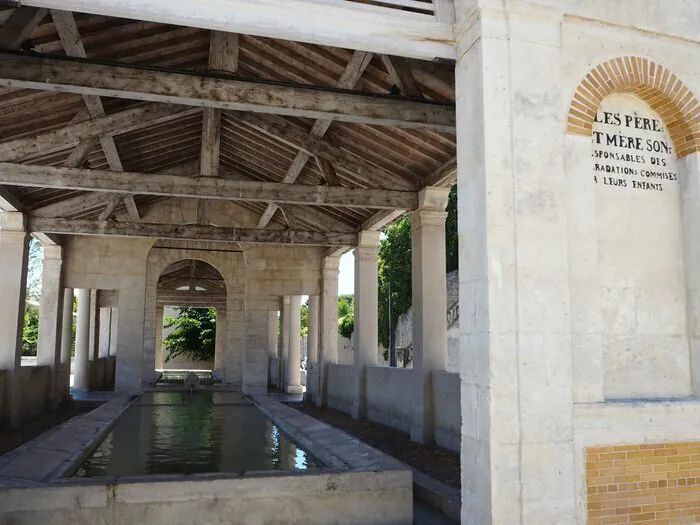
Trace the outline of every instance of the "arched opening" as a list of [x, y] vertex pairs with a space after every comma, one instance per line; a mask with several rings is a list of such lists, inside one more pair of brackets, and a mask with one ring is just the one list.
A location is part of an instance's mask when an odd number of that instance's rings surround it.
[[223, 276], [214, 266], [204, 261], [195, 259], [185, 259], [171, 264], [162, 271], [159, 277], [156, 290], [156, 333], [155, 366], [160, 382], [179, 382], [191, 373], [197, 374], [202, 381], [217, 381], [216, 370], [220, 367], [224, 350], [227, 291]]

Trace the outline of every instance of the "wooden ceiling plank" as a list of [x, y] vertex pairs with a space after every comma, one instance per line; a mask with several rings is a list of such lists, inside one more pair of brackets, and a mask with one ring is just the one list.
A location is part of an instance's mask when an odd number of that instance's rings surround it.
[[11, 14], [9, 18], [0, 28], [0, 49], [18, 49], [28, 38], [31, 33], [40, 23], [47, 13], [46, 9], [30, 7], [19, 7]]

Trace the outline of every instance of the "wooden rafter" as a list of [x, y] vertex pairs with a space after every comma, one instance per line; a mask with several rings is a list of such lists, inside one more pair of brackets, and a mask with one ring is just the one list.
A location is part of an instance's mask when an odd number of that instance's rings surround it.
[[34, 30], [47, 14], [47, 10], [45, 9], [30, 7], [21, 7], [16, 9], [9, 18], [0, 28], [0, 49], [16, 49], [20, 47], [24, 41], [28, 38], [30, 33]]
[[[372, 57], [371, 53], [356, 51], [351, 58], [342, 75], [337, 84], [337, 87], [345, 89], [351, 89], [359, 80], [371, 61]], [[304, 151], [300, 151], [296, 156], [289, 168], [283, 180], [286, 183], [293, 183], [301, 173], [310, 158], [310, 154]], [[324, 136], [332, 124], [333, 119], [321, 119], [316, 121], [309, 134], [309, 138], [320, 138]], [[263, 228], [267, 226], [272, 218], [277, 208], [275, 204], [269, 202], [268, 206], [258, 222], [258, 227]]]
[[[75, 19], [71, 12], [52, 9], [51, 14], [56, 29], [65, 51], [68, 56], [83, 58], [87, 57]], [[123, 171], [123, 165], [113, 137], [107, 135], [99, 139], [105, 157], [111, 170], [116, 171]], [[100, 216], [103, 220], [110, 216], [119, 201], [123, 200], [126, 205], [127, 210], [132, 220], [140, 220], [140, 215], [136, 204], [132, 195], [113, 196]], [[92, 119], [106, 115], [100, 96], [85, 94], [83, 98], [89, 114]]]

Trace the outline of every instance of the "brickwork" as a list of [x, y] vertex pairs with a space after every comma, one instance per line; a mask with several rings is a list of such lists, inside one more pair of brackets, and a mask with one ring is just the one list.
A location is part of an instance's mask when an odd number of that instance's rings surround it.
[[591, 136], [596, 113], [603, 99], [612, 93], [632, 93], [638, 96], [657, 112], [667, 127], [678, 156], [682, 157], [700, 151], [700, 104], [693, 94], [678, 77], [664, 68], [645, 58], [635, 57], [620, 57], [598, 65], [586, 76], [577, 89], [570, 106], [568, 120], [568, 133], [578, 135]]
[[700, 522], [700, 442], [633, 445], [592, 448], [586, 449], [587, 503], [588, 525], [629, 524], [686, 525]]

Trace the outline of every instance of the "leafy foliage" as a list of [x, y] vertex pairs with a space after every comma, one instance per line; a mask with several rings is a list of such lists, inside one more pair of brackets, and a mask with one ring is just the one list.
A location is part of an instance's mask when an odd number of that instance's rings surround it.
[[22, 348], [21, 346], [23, 356], [36, 356], [37, 354], [38, 331], [39, 321], [39, 308], [36, 304], [26, 303], [23, 331]]
[[179, 356], [184, 356], [190, 359], [206, 361], [214, 359], [215, 353], [216, 329], [216, 308], [195, 308], [188, 307], [179, 309], [178, 316], [165, 318], [165, 328], [175, 328], [164, 340], [164, 344], [167, 351], [166, 362]]
[[338, 298], [338, 325], [339, 333], [344, 337], [350, 339], [354, 330], [354, 295], [340, 295]]
[[[406, 215], [400, 220], [385, 230], [385, 236], [380, 243], [379, 258], [379, 343], [388, 348], [390, 330], [394, 336], [399, 316], [407, 312], [412, 305], [412, 252], [411, 225], [410, 216]], [[457, 200], [456, 185], [451, 190], [448, 200], [445, 239], [446, 237], [446, 273], [458, 269], [458, 241]], [[389, 326], [389, 290], [391, 290], [391, 326]]]
[[41, 276], [43, 268], [43, 248], [40, 242], [32, 237], [29, 246], [28, 264], [27, 285], [27, 298], [33, 300], [39, 300], [41, 292]]
[[308, 335], [308, 328], [309, 308], [308, 301], [301, 305], [301, 337], [304, 337]]

